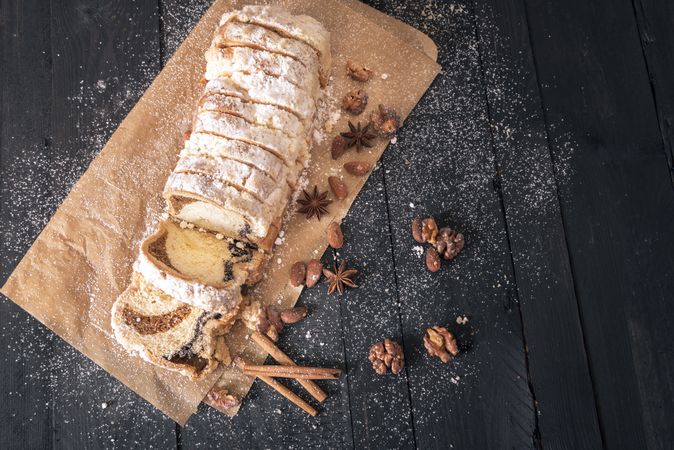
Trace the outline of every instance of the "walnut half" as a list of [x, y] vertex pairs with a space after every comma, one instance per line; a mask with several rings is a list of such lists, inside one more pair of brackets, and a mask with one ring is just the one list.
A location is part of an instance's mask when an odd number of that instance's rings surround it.
[[427, 329], [423, 341], [424, 341], [424, 345], [429, 355], [438, 357], [443, 363], [447, 363], [460, 353], [454, 336], [446, 328], [439, 326], [434, 326]]

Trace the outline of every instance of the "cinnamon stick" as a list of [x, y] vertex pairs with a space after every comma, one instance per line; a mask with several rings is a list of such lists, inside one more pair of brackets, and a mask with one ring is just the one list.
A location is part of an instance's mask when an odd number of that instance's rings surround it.
[[265, 375], [273, 377], [290, 378], [301, 380], [322, 379], [337, 379], [341, 374], [341, 369], [296, 366], [288, 365], [246, 365], [243, 372], [248, 375]]
[[[273, 378], [265, 375], [257, 374], [255, 376], [278, 392], [290, 401], [313, 417], [317, 415], [317, 411], [305, 401], [285, 386]], [[235, 363], [241, 368], [245, 370], [247, 365], [245, 361], [240, 358], [236, 358]]]
[[[263, 335], [257, 331], [254, 331], [252, 335], [253, 340], [264, 350], [272, 356], [279, 363], [286, 365], [296, 366], [297, 364], [277, 347], [268, 337]], [[327, 394], [316, 385], [313, 381], [300, 379], [298, 381], [314, 398], [320, 402], [322, 402], [327, 398]]]

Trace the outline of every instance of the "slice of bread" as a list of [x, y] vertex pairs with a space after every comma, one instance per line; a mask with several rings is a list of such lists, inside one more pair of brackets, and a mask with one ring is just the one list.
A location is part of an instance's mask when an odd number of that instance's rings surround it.
[[127, 350], [158, 366], [177, 371], [194, 379], [203, 378], [215, 369], [221, 361], [227, 365], [231, 362], [228, 349], [223, 336], [228, 330], [237, 312], [237, 307], [226, 312], [212, 311], [208, 312], [182, 302], [147, 283], [140, 274], [135, 273], [129, 286], [116, 300], [112, 309], [112, 327], [117, 341]]
[[135, 271], [143, 276], [145, 281], [170, 296], [198, 308], [225, 313], [237, 307], [241, 301], [241, 287], [248, 279], [250, 274], [257, 274], [265, 260], [265, 255], [253, 244], [189, 227], [185, 224], [179, 224], [170, 219], [160, 223], [158, 231], [142, 243], [140, 253], [134, 267]]

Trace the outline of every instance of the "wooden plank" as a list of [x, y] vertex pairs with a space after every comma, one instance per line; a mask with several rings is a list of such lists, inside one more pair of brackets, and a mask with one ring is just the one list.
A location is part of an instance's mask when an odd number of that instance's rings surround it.
[[543, 448], [577, 449], [602, 447], [601, 436], [579, 314], [554, 175], [531, 48], [524, 2], [503, 2], [487, 0], [479, 2], [477, 8], [480, 51], [497, 167], [496, 181], [501, 190], [508, 227], [508, 231], [527, 346], [530, 378], [536, 400], [539, 434]]
[[[674, 371], [673, 345], [667, 334], [673, 323], [671, 300], [674, 289], [674, 243], [671, 232], [674, 215], [674, 194], [634, 14], [631, 2], [586, 2], [578, 0], [562, 4], [552, 1], [526, 3], [530, 32], [552, 152], [556, 163], [567, 161], [571, 171], [560, 192], [568, 246], [584, 328], [604, 444], [608, 448], [669, 448], [674, 437], [671, 421], [674, 409], [671, 375]], [[570, 157], [564, 146], [568, 132], [577, 143]]]
[[330, 297], [325, 301], [339, 301], [341, 308], [341, 325], [344, 342], [350, 399], [350, 406], [355, 448], [415, 448], [415, 443], [407, 374], [380, 376], [375, 373], [367, 356], [371, 345], [388, 337], [402, 343], [402, 333], [393, 257], [384, 183], [383, 171], [379, 169], [372, 174], [353, 205], [342, 226], [346, 244], [336, 253], [339, 260], [343, 259], [360, 272], [356, 278], [359, 289], [349, 291], [342, 298]]
[[651, 0], [633, 0], [636, 15], [642, 50], [644, 54], [658, 117], [665, 153], [674, 182], [674, 89], [671, 85], [670, 77], [674, 70], [674, 55], [672, 51], [674, 46], [674, 31], [671, 26], [674, 15], [674, 5], [670, 2], [659, 2]]
[[[495, 172], [475, 29], [475, 17], [471, 6], [463, 4], [409, 3], [394, 5], [379, 1], [377, 5], [425, 32], [439, 45], [439, 61], [444, 70], [399, 133], [398, 141], [383, 157], [391, 221], [398, 286], [417, 446], [423, 448], [535, 448], [536, 421], [532, 394], [529, 389], [521, 323], [503, 213], [492, 182]], [[465, 233], [467, 243], [464, 252], [452, 262], [445, 262], [441, 271], [434, 274], [427, 271], [418, 244], [411, 238], [410, 225], [413, 218], [434, 215], [440, 224], [454, 226]], [[447, 325], [457, 336], [463, 354], [447, 366], [426, 355], [421, 341], [426, 327], [437, 324]], [[470, 319], [466, 325], [457, 325], [456, 317], [465, 315]]]
[[[51, 181], [49, 175], [49, 134], [51, 62], [48, 50], [50, 45], [49, 5], [41, 0], [18, 2], [1, 1], [0, 7], [0, 195], [2, 199], [0, 227], [2, 238], [1, 278], [4, 282], [44, 225], [55, 205], [50, 202]], [[3, 400], [0, 416], [4, 431], [0, 435], [0, 448], [52, 448], [50, 367], [52, 355], [52, 334], [35, 320], [3, 296], [0, 302], [0, 346], [3, 350], [0, 359], [0, 395]]]
[[[51, 4], [52, 17], [51, 24], [53, 72], [53, 98], [51, 112], [53, 139], [50, 170], [54, 181], [54, 197], [60, 201], [83, 172], [118, 124], [135, 103], [160, 69], [159, 46], [159, 25], [156, 2], [82, 2], [78, 0], [57, 0]], [[58, 446], [68, 448], [101, 447], [170, 447], [176, 445], [175, 424], [101, 369], [58, 338], [54, 343], [55, 359], [52, 381], [54, 400], [53, 429]]]

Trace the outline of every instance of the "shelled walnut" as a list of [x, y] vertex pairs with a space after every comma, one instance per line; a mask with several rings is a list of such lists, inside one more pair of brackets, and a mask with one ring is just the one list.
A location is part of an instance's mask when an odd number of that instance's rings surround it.
[[214, 388], [209, 392], [207, 397], [210, 403], [217, 407], [221, 409], [228, 409], [233, 408], [239, 406], [241, 402], [238, 398], [231, 394], [229, 394], [228, 390], [223, 388]]
[[370, 349], [368, 358], [372, 364], [373, 368], [377, 374], [384, 375], [389, 370], [396, 375], [404, 368], [404, 355], [402, 347], [398, 343], [387, 338], [382, 342], [375, 343]]
[[459, 351], [456, 340], [453, 334], [448, 331], [445, 327], [438, 326], [434, 326], [427, 329], [423, 341], [424, 341], [424, 345], [429, 355], [438, 357], [445, 364], [459, 354]]

